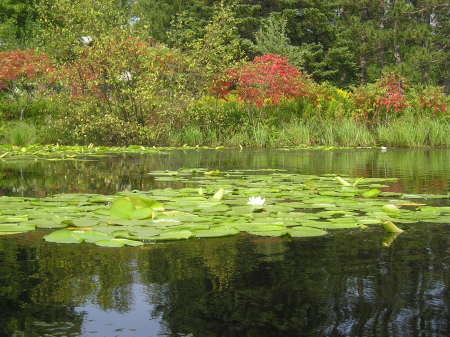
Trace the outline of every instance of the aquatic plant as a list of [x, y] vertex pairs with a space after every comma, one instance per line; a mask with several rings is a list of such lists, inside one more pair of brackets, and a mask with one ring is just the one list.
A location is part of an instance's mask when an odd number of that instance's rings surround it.
[[358, 230], [370, 228], [383, 228], [388, 232], [399, 232], [404, 229], [398, 226], [409, 226], [422, 222], [450, 223], [450, 207], [437, 207], [410, 201], [417, 199], [448, 199], [449, 195], [414, 195], [380, 191], [377, 187], [388, 186], [379, 184], [397, 180], [393, 178], [353, 178], [329, 174], [320, 176], [289, 173], [282, 170], [237, 170], [223, 171], [201, 168], [183, 169], [172, 171], [149, 171], [156, 181], [184, 183], [187, 187], [176, 189], [155, 189], [148, 191], [121, 192], [114, 195], [82, 194], [60, 194], [45, 198], [0, 197], [0, 235], [13, 235], [40, 229], [51, 229], [56, 230], [44, 236], [45, 241], [60, 243], [92, 243], [106, 247], [137, 246], [172, 240], [219, 237], [239, 234], [275, 237], [287, 236], [294, 237], [309, 237], [326, 235], [336, 230]]

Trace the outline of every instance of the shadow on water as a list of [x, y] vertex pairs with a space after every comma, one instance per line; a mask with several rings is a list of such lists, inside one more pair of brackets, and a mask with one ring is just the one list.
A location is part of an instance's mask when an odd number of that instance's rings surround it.
[[[240, 236], [221, 239], [206, 239], [145, 246], [141, 248], [107, 249], [87, 244], [77, 245], [58, 245], [44, 243], [41, 239], [43, 232], [34, 232], [12, 238], [0, 238], [0, 337], [83, 336], [127, 337], [172, 336], [209, 337], [338, 336], [447, 336], [450, 330], [450, 226], [436, 224], [410, 225], [407, 231], [396, 238], [389, 238], [377, 227], [364, 231], [341, 230], [328, 236], [308, 239], [286, 239]], [[393, 188], [403, 191], [437, 193], [448, 192], [450, 172], [450, 151], [404, 151], [381, 153], [373, 151], [308, 152], [212, 152], [177, 153], [139, 158], [134, 156], [107, 158], [91, 162], [4, 162], [0, 164], [2, 179], [1, 188], [4, 194], [43, 195], [61, 192], [91, 192], [110, 193], [125, 189], [147, 189], [158, 185], [145, 173], [151, 170], [185, 167], [234, 168], [280, 168], [307, 173], [343, 173], [360, 176], [397, 176], [401, 179]]]

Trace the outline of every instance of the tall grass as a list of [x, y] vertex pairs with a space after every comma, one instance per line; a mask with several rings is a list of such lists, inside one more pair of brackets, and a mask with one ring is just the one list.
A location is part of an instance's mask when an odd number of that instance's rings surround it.
[[295, 119], [292, 123], [287, 123], [281, 128], [278, 140], [279, 145], [284, 146], [307, 146], [311, 144], [311, 131], [308, 125], [304, 122]]
[[435, 146], [450, 146], [450, 123], [446, 121], [433, 120], [428, 118], [423, 118], [421, 119], [399, 119], [387, 126], [379, 126], [377, 129], [377, 135], [380, 144], [389, 146], [408, 147]]
[[37, 138], [37, 134], [35, 126], [26, 122], [21, 121], [19, 122], [8, 123], [8, 127], [4, 129], [4, 140], [7, 144], [19, 146], [24, 146], [32, 144], [36, 142]]
[[367, 127], [363, 124], [359, 123], [352, 119], [342, 119], [334, 122], [335, 136], [335, 143], [341, 146], [367, 146], [374, 145], [376, 142], [374, 136], [370, 132]]
[[305, 125], [310, 131], [310, 136], [311, 140], [310, 145], [341, 146], [369, 146], [375, 144], [375, 138], [364, 124], [361, 124], [352, 119], [342, 119], [312, 119]]
[[216, 146], [221, 145], [236, 147], [242, 146], [264, 148], [268, 147], [299, 146], [339, 146], [350, 147], [382, 145], [400, 147], [441, 146], [450, 146], [450, 123], [427, 118], [418, 120], [406, 119], [398, 119], [387, 125], [381, 125], [370, 130], [366, 125], [349, 118], [337, 119], [328, 119], [312, 118], [304, 120], [296, 118], [279, 126], [261, 123], [253, 124], [248, 123], [244, 124], [238, 129], [218, 130], [211, 128], [205, 130], [192, 125], [168, 134], [166, 139], [168, 144], [180, 146], [186, 144], [191, 146], [200, 145]]
[[199, 145], [204, 145], [204, 136], [202, 131], [199, 127], [195, 126], [187, 126], [179, 130], [174, 130], [169, 134], [167, 136], [167, 141], [169, 145], [177, 146], [184, 145], [194, 146]]

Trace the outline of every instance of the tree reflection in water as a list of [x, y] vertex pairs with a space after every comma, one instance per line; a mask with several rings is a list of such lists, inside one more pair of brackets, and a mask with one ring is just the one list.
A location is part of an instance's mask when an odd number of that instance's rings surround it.
[[[445, 336], [449, 328], [449, 228], [432, 224], [425, 229], [412, 229], [393, 242], [389, 248], [381, 246], [382, 231], [337, 233], [331, 236], [311, 239], [269, 239], [240, 236], [221, 239], [194, 240], [160, 245], [150, 245], [143, 248], [104, 249], [88, 245], [52, 245], [37, 241], [0, 239], [0, 304], [3, 312], [0, 318], [1, 336], [12, 336], [15, 331], [25, 331], [25, 336], [39, 336], [44, 333], [78, 336], [83, 332], [91, 312], [81, 313], [80, 308], [114, 313], [114, 317], [127, 317], [143, 310], [149, 313], [145, 321], [136, 326], [125, 320], [119, 321], [126, 333], [121, 336], [234, 336]], [[95, 320], [88, 325], [96, 326]]]

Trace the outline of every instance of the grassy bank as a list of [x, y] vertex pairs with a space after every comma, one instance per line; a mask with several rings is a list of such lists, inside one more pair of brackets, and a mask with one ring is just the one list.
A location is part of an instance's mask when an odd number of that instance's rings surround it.
[[[189, 125], [183, 128], [168, 130], [164, 132], [146, 134], [149, 138], [135, 144], [150, 146], [217, 146], [267, 148], [324, 146], [345, 147], [385, 146], [394, 147], [445, 147], [450, 146], [450, 123], [446, 121], [440, 121], [428, 118], [412, 119], [405, 118], [396, 120], [388, 125], [376, 125], [371, 127], [349, 118], [344, 118], [337, 120], [329, 120], [311, 119], [307, 120], [297, 119], [277, 125], [271, 125], [259, 123], [252, 125], [244, 125], [239, 129], [230, 127], [226, 130], [215, 128], [204, 128], [194, 125]], [[44, 125], [36, 126], [33, 121], [14, 122], [3, 123], [0, 132], [2, 143], [21, 146], [37, 143], [44, 144], [55, 143], [71, 145], [76, 144], [87, 145], [92, 142], [73, 142], [69, 139], [65, 142], [56, 131]]]

